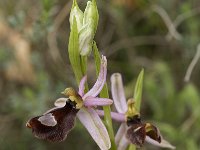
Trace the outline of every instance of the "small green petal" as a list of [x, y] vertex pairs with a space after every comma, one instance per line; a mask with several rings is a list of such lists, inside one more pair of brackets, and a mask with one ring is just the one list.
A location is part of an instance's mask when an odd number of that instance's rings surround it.
[[138, 111], [140, 111], [140, 108], [142, 96], [143, 81], [144, 74], [144, 70], [143, 68], [139, 75], [136, 82], [134, 94], [135, 106]]

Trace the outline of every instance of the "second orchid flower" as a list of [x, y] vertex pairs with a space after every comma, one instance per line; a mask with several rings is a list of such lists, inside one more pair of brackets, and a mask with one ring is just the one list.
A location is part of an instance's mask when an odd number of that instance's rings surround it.
[[[144, 123], [141, 119], [140, 113], [136, 110], [135, 103], [133, 99], [129, 99], [127, 103], [126, 100], [124, 92], [122, 79], [121, 74], [117, 73], [114, 73], [111, 77], [111, 89], [112, 95], [114, 102], [115, 107], [118, 112], [119, 113], [113, 112], [111, 112], [112, 119], [122, 123], [116, 135], [115, 139], [116, 145], [117, 143], [118, 150], [126, 150], [129, 144], [133, 144], [139, 147], [143, 146], [143, 145], [145, 141], [156, 146], [162, 147], [165, 148], [175, 149], [175, 147], [170, 144], [170, 143], [163, 139], [158, 128], [150, 123]], [[104, 112], [100, 110], [97, 110], [97, 112], [100, 116], [104, 116]]]

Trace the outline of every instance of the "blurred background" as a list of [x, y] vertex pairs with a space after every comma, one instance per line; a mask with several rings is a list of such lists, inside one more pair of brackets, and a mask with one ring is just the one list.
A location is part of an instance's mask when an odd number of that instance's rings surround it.
[[[178, 148], [177, 150], [200, 150], [200, 93], [199, 95], [200, 87], [200, 69], [198, 59], [200, 55], [200, 9], [200, 2], [196, 0], [112, 0], [108, 1], [102, 0], [97, 0], [100, 18], [98, 29], [95, 39], [101, 53], [107, 56], [108, 60], [108, 83], [110, 87], [109, 79], [111, 74], [115, 72], [122, 72], [127, 98], [132, 97], [136, 78], [142, 68], [145, 68], [145, 75], [143, 95], [142, 109], [141, 113], [144, 120], [149, 121], [157, 125], [165, 138]], [[41, 140], [36, 139], [32, 134], [30, 130], [25, 127], [25, 123], [30, 117], [41, 114], [53, 106], [53, 101], [61, 96], [60, 92], [67, 87], [77, 87], [73, 73], [69, 63], [68, 55], [69, 21], [69, 14], [72, 1], [66, 0], [42, 0], [38, 1], [24, 0], [0, 0], [0, 115], [0, 150], [51, 150], [58, 149], [65, 150], [78, 149], [87, 150], [98, 149], [95, 143], [81, 124], [77, 121], [76, 127], [68, 136], [67, 140], [61, 143], [54, 144]], [[92, 54], [89, 61], [89, 69], [88, 73], [91, 85], [95, 80], [94, 74], [95, 70], [94, 62]], [[87, 0], [78, 0], [80, 7], [84, 10]], [[141, 149], [160, 149], [147, 144]], [[115, 132], [119, 124], [114, 123]]]

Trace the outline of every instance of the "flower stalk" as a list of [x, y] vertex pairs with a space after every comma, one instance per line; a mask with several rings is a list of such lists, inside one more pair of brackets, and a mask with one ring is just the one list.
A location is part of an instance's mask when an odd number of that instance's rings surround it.
[[[71, 30], [70, 34], [69, 45], [68, 50], [69, 48], [69, 54], [70, 62], [72, 66], [76, 79], [77, 83], [81, 83], [81, 78], [86, 74], [87, 70], [87, 58], [91, 52], [93, 44], [93, 39], [97, 29], [98, 21], [99, 17], [97, 8], [96, 4], [96, 0], [88, 1], [87, 4], [85, 11], [83, 12], [80, 10], [76, 1], [77, 0], [73, 0], [73, 3], [70, 15], [70, 26]], [[106, 127], [108, 131], [112, 143], [112, 147], [114, 147], [114, 133], [112, 127], [112, 122], [110, 114], [110, 107], [108, 106], [104, 106], [105, 111], [106, 115], [105, 117]], [[98, 59], [95, 59], [97, 71], [97, 77], [100, 72], [101, 60], [99, 53], [98, 54], [98, 58], [96, 57]], [[109, 97], [108, 92], [107, 85], [105, 84], [100, 95], [102, 97], [107, 98]], [[88, 116], [86, 110], [85, 112], [83, 108], [82, 114], [85, 114], [85, 116]], [[90, 104], [93, 103], [89, 101], [85, 101], [86, 106], [89, 102]], [[85, 80], [86, 88], [86, 92], [87, 90], [87, 83]], [[88, 112], [90, 112], [94, 113], [95, 112], [91, 110]], [[84, 123], [84, 120], [81, 121]], [[88, 131], [90, 132], [89, 129], [88, 127]], [[96, 47], [97, 53], [98, 51]], [[95, 141], [95, 137], [93, 137], [94, 139]], [[87, 97], [87, 95], [84, 96]], [[93, 117], [95, 116], [96, 117], [94, 114]]]
[[[108, 131], [108, 133], [110, 137], [111, 142], [111, 146], [110, 150], [114, 150], [118, 149], [116, 147], [115, 141], [113, 128], [111, 115], [111, 111], [110, 106], [105, 106], [103, 107], [104, 113], [104, 118], [106, 127]], [[100, 66], [100, 55], [97, 47], [96, 42], [94, 42], [93, 47], [94, 51], [94, 55], [96, 68], [96, 72], [97, 76], [99, 74]], [[100, 94], [100, 97], [109, 98], [108, 90], [107, 85], [108, 84], [105, 84]]]

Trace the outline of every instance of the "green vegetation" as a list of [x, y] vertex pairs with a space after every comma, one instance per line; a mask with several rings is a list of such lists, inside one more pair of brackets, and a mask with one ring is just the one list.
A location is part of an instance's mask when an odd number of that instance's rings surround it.
[[[119, 72], [122, 74], [127, 98], [132, 98], [138, 75], [143, 67], [145, 71], [143, 86], [141, 106], [140, 111], [144, 119], [155, 124], [161, 131], [163, 136], [179, 150], [200, 150], [200, 145], [199, 141], [200, 137], [199, 131], [200, 125], [200, 83], [199, 78], [200, 72], [199, 61], [192, 71], [189, 82], [184, 81], [187, 70], [194, 56], [196, 55], [197, 47], [200, 42], [200, 19], [200, 5], [198, 0], [189, 1], [167, 0], [154, 1], [146, 0], [112, 0], [108, 1], [97, 0], [99, 15], [99, 23], [95, 37], [99, 51], [107, 57], [108, 61], [108, 70], [107, 85], [110, 90], [110, 82], [109, 78], [112, 73]], [[22, 1], [24, 0], [13, 1], [0, 0], [0, 44], [0, 113], [0, 149], [5, 150], [29, 150], [79, 149], [88, 150], [97, 149], [97, 147], [88, 133], [81, 124], [77, 121], [77, 125], [64, 142], [55, 144], [36, 139], [25, 126], [26, 122], [30, 117], [44, 113], [48, 109], [52, 107], [55, 100], [61, 96], [60, 92], [67, 87], [73, 87], [77, 89], [76, 81], [81, 79], [75, 77], [71, 68], [67, 48], [70, 33], [69, 14], [73, 1], [60, 0]], [[90, 87], [95, 80], [95, 61], [91, 54], [87, 61], [88, 66], [88, 86]], [[85, 8], [86, 0], [78, 0], [81, 9]], [[160, 149], [147, 144], [144, 149]], [[113, 122], [115, 129], [115, 134], [119, 124]]]

